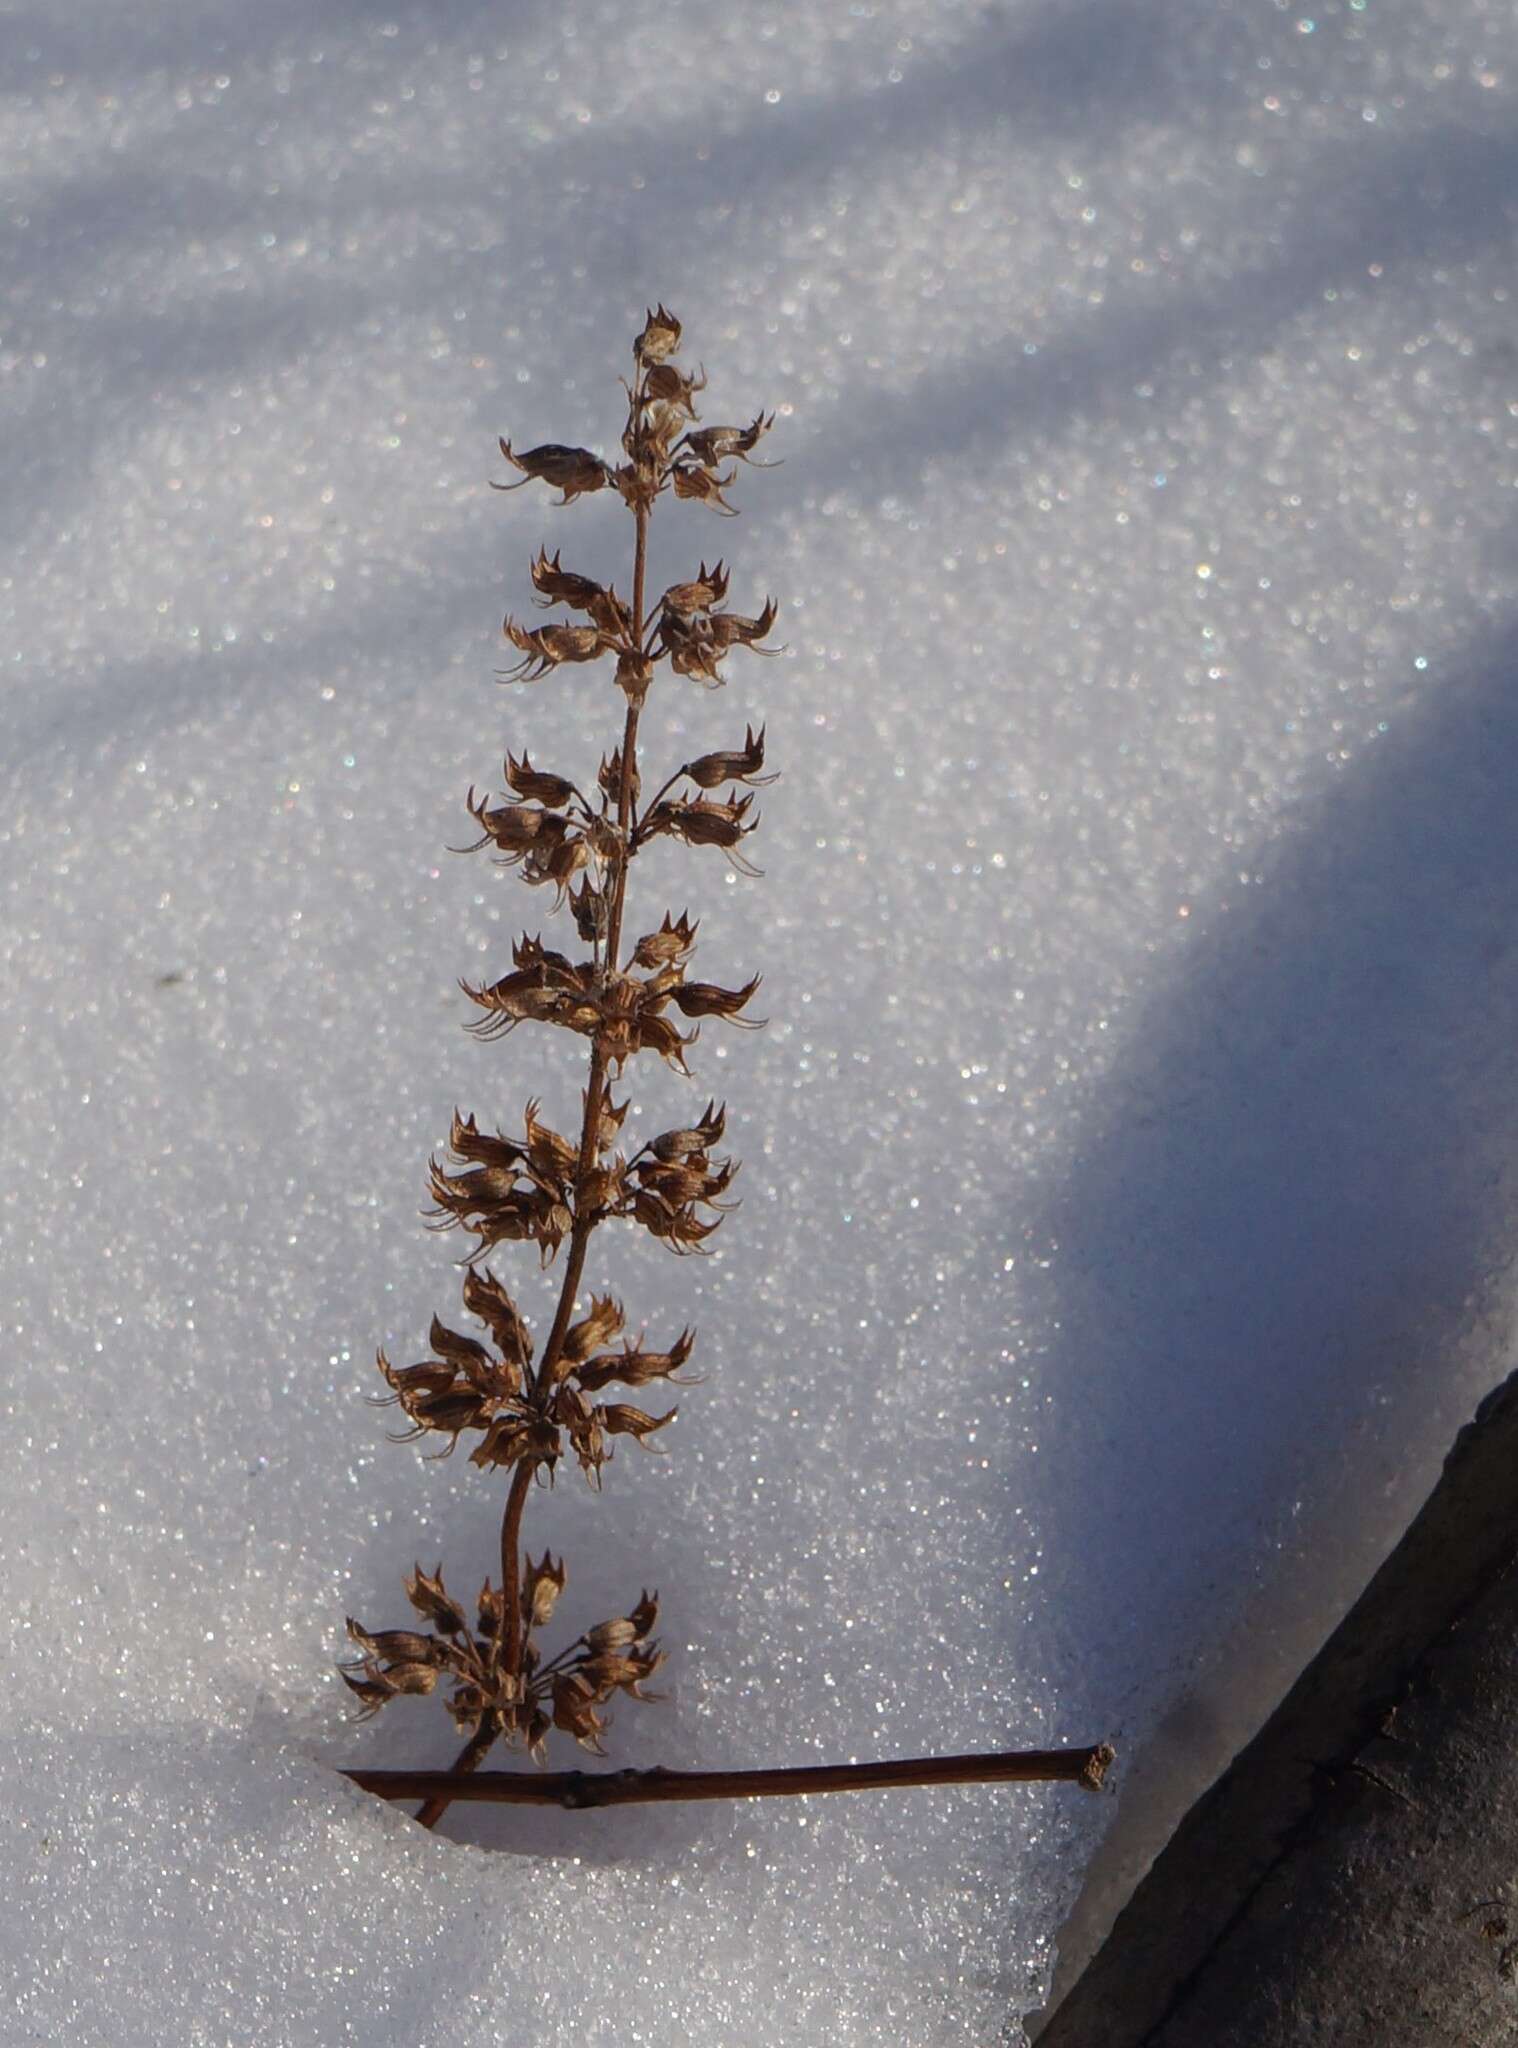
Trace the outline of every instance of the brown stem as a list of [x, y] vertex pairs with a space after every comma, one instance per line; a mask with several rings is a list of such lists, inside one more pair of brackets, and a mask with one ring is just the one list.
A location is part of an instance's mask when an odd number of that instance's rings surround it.
[[[555, 1372], [582, 1278], [589, 1238], [597, 1217], [587, 1209], [582, 1195], [597, 1162], [601, 1105], [608, 1061], [600, 1039], [592, 1044], [576, 1173], [574, 1219], [555, 1316], [533, 1377], [532, 1390], [537, 1397], [552, 1389]], [[502, 1625], [498, 1640], [501, 1671], [511, 1678], [520, 1674], [527, 1634], [520, 1611], [520, 1531], [534, 1466], [525, 1460], [517, 1466], [503, 1516], [501, 1539]], [[621, 846], [615, 857], [604, 960], [608, 978], [616, 972], [629, 862], [628, 836], [640, 705], [629, 699], [622, 743], [618, 812]], [[431, 1828], [445, 1811], [453, 1794], [447, 1789], [454, 1778], [468, 1779], [495, 1739], [494, 1730], [479, 1748], [485, 1725], [464, 1749], [452, 1773], [431, 1774], [439, 1780], [417, 1818]], [[633, 587], [633, 643], [642, 644], [649, 509], [640, 504], [635, 511], [636, 529]], [[636, 431], [641, 440], [642, 370], [633, 400]]]
[[1110, 1744], [1102, 1743], [1081, 1748], [960, 1755], [854, 1764], [724, 1771], [626, 1770], [601, 1773], [486, 1772], [459, 1780], [455, 1773], [368, 1769], [344, 1773], [358, 1786], [392, 1801], [443, 1794], [454, 1797], [497, 1803], [550, 1804], [575, 1809], [634, 1803], [821, 1794], [825, 1792], [987, 1782], [1071, 1782], [1092, 1790], [1100, 1788], [1116, 1754]]
[[[600, 1039], [593, 1042], [576, 1176], [576, 1204], [562, 1288], [553, 1323], [542, 1352], [534, 1384], [537, 1392], [550, 1387], [583, 1273], [589, 1236], [597, 1218], [585, 1213], [580, 1194], [596, 1164], [598, 1133], [607, 1059]], [[614, 862], [604, 958], [608, 979], [617, 969], [630, 855], [627, 840], [636, 767], [636, 747], [640, 704], [630, 698], [625, 716], [618, 797], [618, 826], [623, 840]], [[639, 505], [635, 510], [636, 530], [632, 609], [634, 644], [642, 642], [649, 508]], [[634, 400], [635, 416], [641, 423], [641, 371]]]
[[[496, 1740], [500, 1729], [488, 1716], [461, 1750], [451, 1772], [432, 1774], [443, 1780], [467, 1779], [477, 1768]], [[416, 1816], [418, 1823], [427, 1830], [434, 1828], [458, 1793], [451, 1791], [436, 1791], [426, 1797]], [[420, 1792], [411, 1796], [424, 1796]]]
[[520, 1630], [520, 1533], [525, 1503], [532, 1476], [532, 1466], [525, 1461], [517, 1465], [503, 1517], [500, 1546], [502, 1597], [501, 1643], [503, 1669], [511, 1676], [517, 1675], [521, 1667], [524, 1631]]

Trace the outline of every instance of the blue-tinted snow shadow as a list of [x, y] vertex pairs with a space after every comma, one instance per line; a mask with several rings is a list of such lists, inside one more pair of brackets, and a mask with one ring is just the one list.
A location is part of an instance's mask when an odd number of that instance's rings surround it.
[[[867, 487], [910, 501], [921, 490], [921, 464], [962, 458], [982, 467], [989, 449], [1058, 434], [1076, 417], [1099, 417], [1108, 433], [1149, 424], [1169, 406], [1210, 390], [1230, 367], [1274, 347], [1290, 322], [1322, 302], [1325, 291], [1361, 285], [1371, 262], [1379, 263], [1380, 290], [1397, 290], [1404, 270], [1434, 260], [1452, 264], [1507, 250], [1518, 231], [1518, 143], [1452, 123], [1411, 137], [1368, 136], [1317, 147], [1301, 201], [1281, 225], [1263, 214], [1272, 199], [1261, 187], [1240, 190], [1238, 226], [1260, 213], [1258, 261], [1241, 263], [1222, 288], [1213, 277], [1125, 307], [1117, 287], [1101, 305], [1076, 304], [1063, 328], [1030, 354], [1023, 347], [1022, 309], [1028, 294], [1018, 293], [1005, 338], [972, 353], [950, 351], [904, 389], [859, 388], [800, 462], [814, 488]], [[1498, 367], [1506, 388], [1513, 364], [1508, 353]]]
[[1269, 1608], [1281, 1640], [1258, 1640], [1218, 1682], [1260, 1716], [1274, 1699], [1249, 1695], [1315, 1647], [1419, 1501], [1475, 1395], [1507, 1368], [1518, 1152], [1518, 630], [1481, 644], [1421, 709], [1374, 744], [1289, 824], [1257, 887], [1225, 889], [1191, 955], [1178, 957], [1101, 1091], [1111, 1108], [1080, 1140], [1076, 1167], [1057, 1184], [1009, 1192], [1008, 1245], [1048, 1256], [1021, 1260], [1019, 1315], [1052, 1334], [1033, 1374], [1052, 1406], [1039, 1435], [1040, 1499], [1061, 1626], [1087, 1660], [1066, 1706], [1074, 1726], [1121, 1734], [1130, 1699], [1144, 1722], [1167, 1687], [1178, 1697], [1280, 1565], [1294, 1582]]
[[[561, 364], [603, 333], [608, 307], [637, 306], [651, 289], [700, 291], [711, 263], [702, 236], [671, 238], [669, 226], [723, 216], [724, 256], [781, 284], [796, 267], [796, 212], [834, 175], [853, 190], [891, 176], [906, 155], [991, 129], [1013, 150], [1100, 135], [1104, 152], [1133, 127], [1171, 126], [1179, 144], [1213, 137], [1225, 171], [1254, 47], [1226, 16], [1199, 24], [1189, 9], [1143, 20], [1118, 0], [1076, 6], [987, 11], [980, 35], [951, 57], [919, 52], [896, 87], [862, 80], [825, 98], [797, 94], [734, 123], [730, 108], [683, 104], [679, 121], [659, 123], [654, 104], [481, 163], [354, 157], [273, 181], [258, 176], [250, 140], [128, 132], [106, 149], [104, 128], [69, 173], [28, 192], [26, 223], [7, 250], [12, 348], [47, 354], [51, 398], [12, 424], [14, 465], [48, 484], [0, 509], [0, 540], [13, 551], [33, 528], [40, 504], [56, 518], [88, 491], [98, 450], [187, 384], [214, 392], [229, 379], [388, 332], [404, 308], [463, 308], [457, 348], [494, 347], [523, 280], [578, 274], [553, 337], [531, 339], [525, 353]], [[920, 463], [1052, 431], [1073, 414], [1133, 404], [1133, 387], [1178, 369], [1193, 390], [1225, 353], [1265, 347], [1286, 320], [1377, 256], [1386, 268], [1436, 252], [1454, 259], [1511, 236], [1518, 197], [1518, 151], [1507, 136], [1456, 123], [1406, 135], [1375, 130], [1314, 149], [1300, 212], [1282, 226], [1262, 210], [1266, 259], [1219, 289], [1211, 277], [1157, 300], [1081, 307], [1034, 357], [1022, 352], [1022, 309], [1046, 281], [1024, 274], [1016, 219], [1004, 225], [1009, 322], [1005, 339], [968, 353], [948, 342], [931, 368], [902, 390], [855, 366], [830, 417], [793, 439], [793, 484], [834, 489], [849, 481], [912, 495]], [[238, 91], [258, 95], [275, 47], [329, 50], [321, 115], [334, 131], [362, 128], [375, 77], [342, 61], [375, 27], [356, 7], [281, 8], [269, 24], [213, 5], [167, 43], [145, 24], [127, 34], [113, 16], [84, 33], [37, 10], [12, 17], [6, 73], [21, 92], [52, 71], [128, 89], [134, 73], [245, 64]], [[391, 222], [384, 262], [331, 275], [252, 259], [167, 317], [106, 289], [121, 266], [152, 268], [195, 244], [264, 235], [281, 249], [299, 237], [330, 247]], [[469, 48], [489, 32], [529, 37], [546, 29], [541, 8], [400, 9], [398, 52]], [[460, 387], [461, 432], [490, 447], [495, 395]], [[1239, 218], [1275, 204], [1268, 183], [1240, 182]], [[80, 320], [56, 301], [61, 274], [90, 315]]]
[[[897, 88], [861, 81], [827, 96], [799, 94], [735, 120], [728, 104], [673, 90], [667, 106], [650, 93], [623, 116], [466, 164], [359, 153], [270, 178], [247, 129], [200, 136], [205, 108], [166, 134], [153, 119], [113, 132], [106, 113], [72, 156], [46, 157], [6, 247], [8, 346], [50, 364], [40, 400], [10, 424], [12, 467], [45, 483], [0, 505], [0, 544], [15, 553], [43, 513], [58, 523], [91, 492], [99, 452], [186, 388], [221, 394], [229, 380], [290, 365], [353, 337], [370, 347], [409, 308], [465, 308], [458, 350], [495, 346], [526, 278], [579, 276], [559, 311], [558, 331], [526, 345], [560, 368], [580, 337], [601, 337], [607, 309], [702, 278], [710, 252], [683, 224], [738, 208], [723, 243], [746, 263], [770, 265], [789, 232], [789, 209], [837, 171], [872, 180], [905, 148], [937, 146], [946, 126], [1006, 125], [1024, 137], [1098, 124], [1109, 138], [1134, 121], [1205, 118], [1183, 103], [1172, 58], [1183, 24], [1135, 23], [1121, 0], [1087, 0], [1087, 5], [1015, 16], [993, 9], [970, 49], [942, 59], [923, 54]], [[0, 86], [21, 98], [86, 81], [131, 107], [134, 90], [153, 105], [157, 72], [182, 80], [227, 72], [242, 102], [264, 104], [271, 130], [289, 134], [309, 111], [272, 92], [271, 63], [326, 50], [320, 114], [325, 133], [363, 130], [377, 75], [344, 60], [376, 43], [378, 19], [357, 3], [310, 8], [279, 0], [255, 16], [217, 0], [170, 24], [106, 9], [93, 21], [33, 7], [9, 14]], [[254, 236], [340, 250], [347, 233], [389, 225], [385, 261], [326, 276], [316, 261], [291, 270], [253, 256], [166, 314], [111, 289], [116, 277], [178, 261], [191, 245], [252, 247]], [[540, 5], [464, 1], [389, 9], [388, 61], [396, 66], [551, 33], [553, 14]], [[483, 450], [491, 447], [490, 400], [466, 384], [458, 396], [474, 413]]]

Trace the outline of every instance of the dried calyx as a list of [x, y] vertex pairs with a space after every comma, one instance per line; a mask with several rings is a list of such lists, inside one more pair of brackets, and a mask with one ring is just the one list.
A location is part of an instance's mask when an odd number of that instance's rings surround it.
[[[618, 1437], [648, 1449], [676, 1416], [602, 1395], [676, 1381], [694, 1346], [687, 1328], [660, 1350], [625, 1332], [622, 1304], [602, 1293], [576, 1312], [591, 1233], [604, 1222], [630, 1221], [676, 1253], [700, 1253], [728, 1211], [737, 1162], [719, 1154], [726, 1113], [713, 1101], [696, 1121], [629, 1145], [611, 1083], [638, 1054], [654, 1053], [679, 1072], [706, 1018], [745, 1026], [758, 975], [733, 988], [687, 978], [698, 927], [682, 909], [623, 949], [623, 919], [630, 862], [660, 838], [719, 848], [734, 867], [755, 875], [741, 845], [755, 829], [754, 790], [767, 783], [763, 727], [746, 726], [743, 745], [683, 762], [643, 807], [636, 743], [641, 706], [660, 668], [716, 688], [732, 651], [764, 652], [777, 615], [772, 598], [751, 616], [727, 609], [729, 573], [722, 560], [644, 602], [649, 516], [664, 493], [731, 515], [725, 492], [774, 420], [760, 412], [747, 426], [700, 426], [695, 404], [707, 377], [679, 368], [680, 322], [661, 305], [637, 335], [619, 465], [562, 443], [501, 452], [520, 477], [495, 488], [513, 491], [537, 480], [560, 492], [559, 504], [614, 487], [636, 522], [630, 599], [540, 550], [529, 571], [537, 602], [583, 619], [529, 628], [508, 615], [504, 636], [520, 658], [506, 676], [529, 681], [612, 657], [624, 717], [620, 741], [601, 762], [593, 791], [507, 752], [502, 799], [468, 793], [476, 840], [529, 886], [553, 885], [552, 910], [568, 909], [580, 947], [578, 958], [524, 933], [513, 949], [511, 972], [463, 991], [479, 1012], [472, 1029], [490, 1039], [530, 1022], [558, 1026], [587, 1040], [590, 1055], [578, 1137], [551, 1128], [529, 1101], [519, 1134], [481, 1131], [473, 1116], [454, 1115], [447, 1163], [431, 1162], [432, 1227], [472, 1235], [462, 1302], [489, 1334], [489, 1344], [432, 1320], [428, 1357], [397, 1369], [381, 1351], [378, 1367], [412, 1437], [438, 1438], [444, 1456], [469, 1436], [471, 1463], [510, 1474], [502, 1524], [500, 1584], [483, 1587], [472, 1622], [437, 1573], [414, 1572], [405, 1589], [422, 1627], [373, 1632], [348, 1622], [358, 1655], [343, 1676], [369, 1714], [396, 1698], [446, 1688], [449, 1713], [470, 1738], [458, 1766], [472, 1770], [499, 1739], [541, 1759], [555, 1727], [599, 1754], [607, 1703], [619, 1692], [636, 1699], [660, 1661], [651, 1594], [547, 1657], [537, 1642], [566, 1583], [562, 1559], [525, 1557], [520, 1534], [528, 1492], [569, 1454], [597, 1489]], [[545, 1266], [565, 1256], [558, 1307], [539, 1349], [509, 1291], [480, 1263], [503, 1243], [532, 1243]], [[439, 1818], [446, 1799], [422, 1808], [426, 1824]]]

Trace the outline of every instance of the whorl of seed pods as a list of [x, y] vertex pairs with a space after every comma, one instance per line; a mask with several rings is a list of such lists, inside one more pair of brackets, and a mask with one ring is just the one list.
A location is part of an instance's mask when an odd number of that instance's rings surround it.
[[[424, 1628], [372, 1632], [348, 1622], [359, 1655], [342, 1674], [369, 1714], [398, 1696], [449, 1686], [448, 1711], [470, 1738], [458, 1764], [471, 1770], [499, 1738], [542, 1759], [553, 1727], [599, 1753], [606, 1703], [619, 1691], [635, 1699], [660, 1662], [652, 1594], [546, 1658], [537, 1641], [566, 1582], [564, 1562], [520, 1553], [527, 1492], [569, 1453], [596, 1488], [619, 1436], [646, 1446], [677, 1414], [599, 1398], [609, 1388], [677, 1384], [694, 1346], [688, 1328], [661, 1350], [625, 1332], [624, 1308], [604, 1294], [574, 1318], [590, 1237], [599, 1224], [627, 1220], [678, 1253], [700, 1252], [727, 1212], [737, 1163], [719, 1155], [726, 1113], [713, 1100], [695, 1122], [628, 1146], [611, 1084], [634, 1056], [654, 1052], [679, 1072], [705, 1018], [743, 1025], [759, 976], [734, 989], [686, 978], [698, 926], [683, 909], [622, 950], [627, 875], [633, 859], [661, 837], [718, 849], [743, 873], [758, 874], [740, 849], [755, 827], [753, 790], [776, 779], [764, 771], [764, 728], [746, 727], [743, 746], [683, 762], [642, 808], [636, 746], [640, 709], [660, 666], [714, 689], [733, 649], [763, 653], [777, 615], [773, 598], [753, 617], [725, 609], [730, 575], [722, 560], [645, 605], [646, 533], [653, 507], [664, 492], [732, 515], [723, 494], [774, 421], [760, 412], [747, 426], [699, 426], [694, 402], [707, 380], [676, 366], [681, 323], [661, 305], [636, 338], [620, 466], [556, 442], [519, 453], [502, 437], [501, 454], [522, 476], [501, 491], [543, 481], [567, 504], [588, 493], [614, 487], [636, 520], [631, 601], [540, 550], [529, 571], [538, 604], [581, 614], [586, 622], [526, 627], [508, 615], [503, 634], [521, 658], [506, 676], [527, 681], [613, 656], [624, 703], [622, 740], [601, 762], [594, 794], [507, 752], [501, 801], [469, 791], [467, 806], [485, 848], [529, 886], [553, 886], [552, 910], [568, 907], [583, 952], [577, 959], [525, 933], [513, 947], [512, 972], [462, 990], [480, 1012], [471, 1029], [493, 1039], [526, 1021], [560, 1027], [587, 1040], [590, 1060], [577, 1139], [549, 1127], [529, 1100], [519, 1135], [481, 1131], [473, 1116], [454, 1115], [447, 1163], [430, 1162], [431, 1226], [473, 1236], [462, 1289], [464, 1309], [487, 1329], [490, 1345], [432, 1320], [427, 1358], [397, 1369], [381, 1350], [377, 1365], [412, 1437], [437, 1436], [445, 1456], [467, 1435], [472, 1464], [511, 1472], [501, 1532], [501, 1585], [481, 1589], [474, 1627], [436, 1574], [414, 1570], [405, 1591]], [[568, 1245], [556, 1316], [539, 1349], [510, 1293], [481, 1263], [502, 1243], [532, 1243], [545, 1267]]]

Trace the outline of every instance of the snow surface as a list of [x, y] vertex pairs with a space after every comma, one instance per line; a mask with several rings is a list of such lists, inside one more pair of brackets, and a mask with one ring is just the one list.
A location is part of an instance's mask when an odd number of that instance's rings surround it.
[[[454, 978], [486, 971], [547, 906], [478, 860], [447, 859], [507, 745], [583, 776], [619, 723], [606, 675], [498, 690], [499, 625], [540, 539], [625, 588], [628, 523], [608, 501], [491, 496], [495, 435], [613, 444], [631, 334], [663, 297], [709, 372], [708, 422], [775, 406], [778, 470], [740, 476], [741, 522], [678, 505], [655, 527], [654, 587], [726, 553], [740, 610], [779, 596], [788, 658], [732, 663], [724, 695], [661, 682], [645, 723], [650, 768], [769, 724], [760, 883], [670, 847], [636, 871], [631, 930], [689, 904], [711, 979], [765, 973], [766, 1034], [702, 1033], [694, 1081], [638, 1072], [630, 1127], [651, 1130], [725, 1094], [746, 1201], [706, 1263], [602, 1238], [591, 1271], [660, 1336], [697, 1321], [703, 1370], [660, 1460], [623, 1451], [599, 1503], [562, 1481], [525, 1533], [568, 1554], [572, 1621], [663, 1589], [670, 1703], [618, 1715], [615, 1761], [735, 1765], [1115, 1738], [1131, 1763], [1258, 1717], [1406, 1520], [1454, 1427], [1508, 1360], [1518, 1147], [1518, 697], [1514, 697], [1518, 16], [1506, 0], [1150, 0], [396, 4], [0, 4], [4, 420], [3, 955], [6, 1678], [0, 1751], [0, 2039], [75, 2044], [992, 2042], [1044, 1994], [1055, 1935], [1115, 1804], [1055, 1786], [528, 1818], [457, 1808], [436, 1837], [340, 1778], [345, 1763], [440, 1763], [456, 1741], [438, 1705], [404, 1702], [355, 1730], [333, 1671], [345, 1612], [394, 1624], [414, 1559], [477, 1585], [494, 1549], [499, 1485], [385, 1442], [370, 1353], [420, 1356], [430, 1313], [456, 1310], [455, 1242], [422, 1234], [423, 1165], [456, 1103], [507, 1124], [530, 1093], [571, 1118], [581, 1065], [547, 1033], [476, 1045]], [[498, 1267], [537, 1314], [550, 1293], [520, 1257]]]

